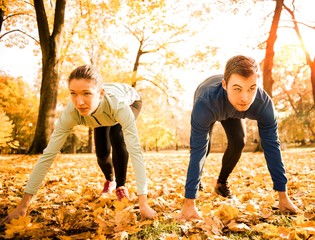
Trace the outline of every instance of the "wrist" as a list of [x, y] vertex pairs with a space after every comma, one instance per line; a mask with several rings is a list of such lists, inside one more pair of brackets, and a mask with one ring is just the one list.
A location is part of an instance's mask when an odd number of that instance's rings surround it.
[[23, 197], [20, 203], [20, 206], [27, 208], [30, 206], [33, 195], [31, 194], [25, 193], [23, 196]]
[[143, 207], [143, 206], [147, 205], [147, 195], [138, 195], [139, 207]]
[[287, 192], [285, 191], [278, 191], [278, 193], [279, 199], [283, 199], [288, 197], [287, 194]]
[[185, 198], [184, 201], [184, 205], [187, 206], [195, 206], [195, 199], [193, 199]]

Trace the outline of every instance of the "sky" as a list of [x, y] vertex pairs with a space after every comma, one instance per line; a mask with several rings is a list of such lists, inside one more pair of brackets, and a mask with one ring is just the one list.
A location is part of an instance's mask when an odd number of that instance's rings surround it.
[[5, 73], [10, 75], [14, 77], [22, 77], [24, 81], [27, 81], [31, 85], [35, 84], [35, 80], [36, 80], [39, 69], [38, 61], [41, 59], [37, 56], [34, 56], [33, 51], [33, 47], [29, 47], [21, 49], [17, 47], [13, 47], [9, 48], [5, 47], [0, 43], [0, 70], [4, 71]]

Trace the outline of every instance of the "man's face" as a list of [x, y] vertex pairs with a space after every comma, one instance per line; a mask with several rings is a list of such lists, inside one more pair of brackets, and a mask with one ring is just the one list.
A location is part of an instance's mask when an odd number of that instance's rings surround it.
[[242, 76], [238, 74], [232, 74], [229, 79], [227, 84], [225, 80], [223, 78], [222, 82], [222, 86], [227, 92], [228, 99], [235, 109], [239, 111], [245, 111], [249, 109], [255, 98], [257, 91], [258, 79], [257, 75], [254, 74], [247, 78]]
[[71, 95], [71, 99], [75, 107], [79, 112], [82, 116], [87, 116], [94, 112], [97, 108], [103, 96], [103, 91], [98, 89], [94, 83], [85, 79], [72, 79], [69, 84], [69, 90]]

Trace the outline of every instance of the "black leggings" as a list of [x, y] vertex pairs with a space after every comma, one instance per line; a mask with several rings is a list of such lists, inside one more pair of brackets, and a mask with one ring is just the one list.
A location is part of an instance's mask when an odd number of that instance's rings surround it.
[[[113, 126], [106, 126], [98, 127], [94, 129], [94, 136], [95, 148], [98, 164], [105, 176], [106, 180], [114, 181], [114, 171], [117, 185], [116, 187], [124, 186], [126, 181], [127, 170], [128, 164], [128, 158], [129, 156], [124, 139], [121, 124], [117, 124]], [[130, 106], [136, 118], [137, 118], [141, 110], [142, 104], [142, 100], [136, 101]], [[112, 147], [112, 158], [110, 155]]]
[[[246, 131], [245, 121], [240, 119], [234, 119], [230, 118], [220, 122], [222, 125], [226, 133], [228, 141], [228, 144], [223, 156], [222, 161], [222, 165], [220, 173], [218, 179], [218, 183], [226, 183], [229, 176], [238, 162], [241, 156], [242, 151], [245, 145], [245, 141]], [[206, 156], [209, 154], [211, 145], [211, 137], [214, 123], [210, 128], [209, 139], [209, 143], [208, 150]]]
[[[114, 170], [116, 179], [117, 187], [125, 185], [126, 179], [128, 160], [128, 154], [124, 140], [123, 135], [120, 124], [117, 124], [113, 126], [99, 127], [94, 129], [94, 135], [95, 147], [98, 164], [105, 176], [106, 180], [114, 181]], [[111, 150], [112, 146], [112, 157], [110, 156]]]

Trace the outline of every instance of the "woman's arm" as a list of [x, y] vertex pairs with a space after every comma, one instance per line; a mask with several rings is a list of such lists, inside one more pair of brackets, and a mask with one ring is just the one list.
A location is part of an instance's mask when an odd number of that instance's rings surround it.
[[47, 146], [35, 165], [32, 171], [26, 186], [24, 195], [19, 204], [1, 223], [10, 221], [14, 218], [18, 218], [26, 215], [31, 202], [32, 197], [36, 194], [41, 184], [49, 169], [52, 164], [55, 157], [60, 151], [73, 127], [76, 125], [76, 121], [70, 117], [66, 110], [65, 110], [60, 117], [50, 138], [50, 140]]
[[30, 206], [33, 195], [31, 194], [25, 193], [19, 205], [11, 212], [2, 220], [0, 225], [2, 225], [4, 223], [9, 222], [13, 219], [17, 219], [22, 216], [26, 216], [29, 206]]
[[136, 125], [136, 119], [130, 107], [126, 105], [120, 108], [116, 113], [115, 118], [122, 127], [124, 138], [126, 144], [127, 150], [130, 156], [134, 171], [136, 181], [137, 193], [139, 200], [139, 206], [140, 212], [142, 217], [151, 219], [156, 217], [157, 213], [148, 205], [147, 200], [147, 182], [145, 162], [144, 161], [140, 143], [138, 136], [138, 133]]

